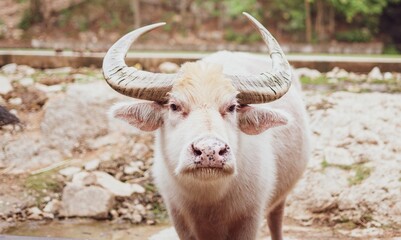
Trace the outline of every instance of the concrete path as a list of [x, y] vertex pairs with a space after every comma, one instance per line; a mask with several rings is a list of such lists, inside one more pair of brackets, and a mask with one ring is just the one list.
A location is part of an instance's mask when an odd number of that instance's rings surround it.
[[18, 236], [4, 235], [0, 235], [0, 240], [74, 240], [70, 238], [56, 238], [38, 237], [28, 237]]
[[[102, 65], [102, 61], [105, 53], [77, 52], [66, 51], [58, 52], [51, 50], [0, 50], [0, 66], [10, 63], [24, 64], [37, 68], [53, 68], [70, 66], [71, 67], [87, 67], [92, 66], [100, 68]], [[337, 66], [348, 71], [357, 72], [369, 72], [373, 67], [378, 66], [382, 71], [401, 72], [401, 57], [370, 56], [326, 55], [290, 55], [286, 57], [294, 67], [306, 67], [316, 69], [322, 72], [327, 72]], [[154, 68], [158, 66], [163, 62], [168, 61], [180, 64], [189, 61], [195, 61], [211, 53], [191, 52], [130, 52], [127, 56], [126, 61], [128, 65], [133, 65], [139, 62], [146, 68]]]

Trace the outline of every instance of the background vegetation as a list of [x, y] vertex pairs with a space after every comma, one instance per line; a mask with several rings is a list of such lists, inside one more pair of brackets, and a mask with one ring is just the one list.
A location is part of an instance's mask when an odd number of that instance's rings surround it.
[[384, 42], [390, 51], [401, 50], [401, 32], [398, 28], [401, 24], [401, 0], [268, 0], [123, 0], [116, 1], [102, 0], [66, 0], [57, 5], [58, 0], [15, 0], [23, 4], [28, 3], [29, 7], [26, 10], [19, 24], [20, 28], [26, 31], [38, 26], [44, 26], [48, 29], [60, 30], [70, 35], [90, 30], [95, 32], [104, 31], [114, 31], [125, 32], [135, 27], [162, 20], [171, 23], [164, 29], [172, 34], [188, 35], [188, 31], [199, 36], [214, 34], [216, 40], [240, 43], [247, 43], [261, 40], [258, 36], [248, 31], [246, 20], [240, 16], [241, 12], [246, 11], [261, 19], [272, 32], [288, 42], [316, 43], [347, 42], [351, 43], [360, 42]]

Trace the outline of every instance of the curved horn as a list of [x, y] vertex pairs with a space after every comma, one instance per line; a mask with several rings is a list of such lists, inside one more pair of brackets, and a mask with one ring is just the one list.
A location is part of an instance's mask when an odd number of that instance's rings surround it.
[[165, 24], [166, 23], [158, 23], [150, 25], [134, 30], [121, 38], [109, 49], [104, 58], [103, 63], [103, 74], [108, 84], [115, 90], [120, 93], [130, 97], [147, 100], [161, 102], [165, 101], [167, 93], [171, 90], [176, 74], [167, 74], [155, 73], [139, 70], [133, 67], [128, 67], [125, 63], [124, 59], [132, 43], [143, 34]]
[[258, 75], [227, 75], [233, 82], [234, 85], [240, 93], [238, 95], [239, 104], [264, 103], [273, 101], [283, 96], [288, 90], [291, 84], [291, 68], [281, 48], [275, 39], [265, 27], [253, 17], [247, 13], [242, 13], [251, 21], [254, 26], [260, 33], [268, 48], [269, 54], [272, 60], [272, 71], [264, 72]]

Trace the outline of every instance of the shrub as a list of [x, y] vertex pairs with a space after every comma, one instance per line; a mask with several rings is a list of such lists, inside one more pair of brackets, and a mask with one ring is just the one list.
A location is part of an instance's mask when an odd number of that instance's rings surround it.
[[372, 37], [372, 35], [370, 31], [368, 29], [364, 28], [365, 29], [357, 29], [346, 31], [336, 33], [336, 35], [335, 36], [338, 41], [349, 42], [367, 42], [371, 41]]

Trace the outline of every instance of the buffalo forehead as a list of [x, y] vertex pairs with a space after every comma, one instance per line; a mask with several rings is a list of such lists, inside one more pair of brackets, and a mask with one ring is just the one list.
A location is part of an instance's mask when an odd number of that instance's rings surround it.
[[223, 73], [223, 69], [220, 65], [201, 62], [195, 62], [193, 63], [187, 63], [182, 66], [181, 69], [182, 74], [180, 78], [175, 81], [172, 90], [172, 96], [192, 105], [200, 105], [204, 106], [206, 104], [212, 106], [225, 104], [233, 99], [236, 95], [237, 91], [232, 84], [231, 80], [225, 77]]

